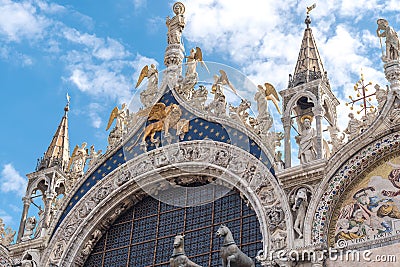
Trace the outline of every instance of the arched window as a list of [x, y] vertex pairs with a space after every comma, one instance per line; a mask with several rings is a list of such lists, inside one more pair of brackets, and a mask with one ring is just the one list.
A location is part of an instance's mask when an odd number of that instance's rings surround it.
[[[169, 266], [169, 260], [173, 251], [174, 235], [184, 232], [185, 238], [185, 251], [187, 256], [196, 263], [203, 266], [220, 266], [221, 262], [219, 251], [223, 241], [214, 234], [222, 223], [227, 225], [232, 232], [236, 243], [242, 251], [254, 259], [258, 251], [262, 249], [261, 236], [259, 223], [254, 211], [248, 207], [237, 191], [224, 189], [228, 193], [218, 199], [217, 193], [222, 192], [214, 187], [204, 187], [200, 195], [210, 194], [217, 200], [204, 205], [183, 207], [173, 206], [162, 202], [151, 197], [147, 197], [127, 211], [117, 219], [114, 223], [98, 242], [84, 265], [90, 267], [106, 266], [111, 267], [132, 266], [136, 267], [153, 266]], [[198, 200], [199, 195], [185, 194], [186, 204]], [[171, 198], [175, 197], [173, 189], [168, 193]]]

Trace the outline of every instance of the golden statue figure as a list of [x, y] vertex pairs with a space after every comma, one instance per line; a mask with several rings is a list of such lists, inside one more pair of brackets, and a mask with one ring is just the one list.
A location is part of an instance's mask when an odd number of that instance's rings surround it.
[[154, 138], [156, 132], [164, 131], [166, 137], [169, 135], [169, 129], [173, 128], [177, 129], [179, 133], [176, 134], [180, 135], [186, 133], [189, 129], [186, 124], [190, 123], [186, 120], [181, 120], [182, 111], [178, 104], [172, 104], [167, 106], [163, 103], [158, 103], [153, 106], [154, 107], [148, 108], [138, 112], [138, 116], [148, 116], [148, 121], [156, 121], [146, 126], [143, 132], [142, 144], [146, 144], [146, 138], [150, 136], [150, 141], [153, 143], [157, 142]]

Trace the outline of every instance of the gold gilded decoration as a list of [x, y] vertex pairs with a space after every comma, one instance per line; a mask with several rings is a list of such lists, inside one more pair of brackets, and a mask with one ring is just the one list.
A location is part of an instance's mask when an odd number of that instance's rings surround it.
[[203, 60], [203, 56], [202, 51], [199, 46], [191, 49], [189, 56], [185, 57], [187, 58], [187, 62], [186, 77], [195, 73], [196, 73], [196, 71], [197, 63], [200, 62], [201, 66], [203, 66], [209, 73], [209, 71], [206, 65]]
[[117, 108], [119, 107], [114, 107], [110, 115], [106, 129], [107, 132], [110, 128], [114, 120], [116, 120], [116, 124], [115, 128], [121, 131], [123, 131], [125, 127], [126, 121], [126, 105], [127, 104], [123, 103], [121, 109]]
[[146, 145], [146, 138], [150, 136], [150, 141], [153, 143], [157, 143], [157, 141], [154, 137], [156, 132], [160, 132], [164, 131], [165, 137], [169, 136], [169, 129], [173, 128], [177, 129], [177, 135], [182, 135], [189, 131], [189, 121], [181, 119], [182, 111], [178, 104], [172, 104], [167, 106], [163, 103], [158, 103], [150, 108], [145, 109], [137, 113], [140, 116], [148, 116], [148, 121], [156, 121], [146, 126], [143, 132], [142, 145]]
[[345, 240], [350, 244], [354, 244], [362, 242], [380, 239], [400, 231], [400, 157], [397, 157], [383, 162], [356, 184], [350, 188], [347, 194], [343, 197], [344, 199], [342, 206], [335, 212], [331, 224], [330, 241], [331, 245], [340, 240]]
[[276, 90], [273, 85], [269, 83], [264, 83], [265, 89], [262, 85], [258, 85], [258, 88], [262, 91], [264, 92], [266, 100], [269, 100], [273, 102], [279, 114], [281, 114], [280, 107], [279, 109], [278, 103], [280, 100], [279, 96]]
[[220, 74], [221, 74], [220, 76], [216, 75], [214, 75], [214, 84], [212, 85], [212, 89], [211, 93], [215, 94], [216, 92], [220, 92], [220, 94], [223, 94], [222, 86], [224, 85], [228, 85], [231, 90], [237, 95], [237, 91], [230, 81], [229, 80], [227, 75], [225, 71], [223, 70], [219, 70]]
[[316, 8], [316, 3], [314, 3], [314, 4], [308, 7], [306, 7], [307, 13], [306, 11], [307, 15], [315, 8]]

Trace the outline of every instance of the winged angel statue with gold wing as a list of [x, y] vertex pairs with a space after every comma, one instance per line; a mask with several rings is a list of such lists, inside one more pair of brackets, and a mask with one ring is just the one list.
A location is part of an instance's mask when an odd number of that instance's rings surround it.
[[203, 66], [209, 73], [209, 71], [206, 65], [203, 60], [202, 49], [201, 51], [200, 47], [195, 47], [197, 48], [192, 48], [190, 52], [190, 55], [186, 57], [187, 59], [187, 64], [186, 62], [187, 67], [186, 72], [186, 77], [187, 77], [196, 73], [196, 71], [197, 63], [200, 62], [201, 66]]
[[148, 65], [147, 65], [142, 69], [140, 74], [136, 85], [135, 88], [138, 88], [146, 76], [148, 78], [148, 82], [147, 87], [145, 90], [140, 93], [140, 99], [143, 105], [146, 107], [150, 106], [152, 101], [154, 98], [158, 90], [158, 71], [153, 63], [150, 66], [150, 69]]
[[107, 132], [109, 128], [110, 128], [114, 120], [116, 120], [115, 130], [121, 133], [123, 133], [125, 129], [125, 126], [127, 122], [126, 120], [127, 118], [127, 110], [126, 105], [127, 104], [123, 103], [120, 110], [118, 107], [114, 107], [114, 108], [111, 113], [109, 119], [106, 130]]
[[264, 83], [265, 89], [262, 85], [258, 85], [258, 91], [255, 96], [254, 99], [257, 103], [257, 105], [259, 117], [263, 117], [268, 111], [268, 100], [271, 100], [274, 104], [280, 115], [281, 113], [279, 106], [278, 107], [279, 98], [278, 94], [274, 86], [269, 83]]
[[167, 106], [163, 103], [157, 103], [152, 107], [142, 110], [138, 112], [138, 116], [147, 116], [149, 121], [156, 121], [146, 126], [143, 132], [142, 143], [144, 146], [146, 143], [146, 138], [150, 136], [150, 140], [153, 144], [157, 142], [154, 138], [156, 132], [164, 131], [166, 137], [169, 135], [169, 129], [174, 127], [177, 131], [177, 135], [181, 135], [189, 131], [189, 121], [185, 119], [181, 119], [182, 111], [178, 104], [172, 104]]
[[80, 148], [77, 144], [73, 151], [68, 164], [68, 170], [70, 170], [74, 174], [82, 175], [84, 171], [85, 164], [88, 157], [88, 149], [86, 148], [87, 144], [86, 142], [83, 142]]
[[219, 70], [220, 74], [221, 74], [220, 76], [216, 75], [214, 75], [214, 84], [212, 85], [212, 89], [211, 93], [216, 94], [216, 95], [223, 94], [223, 85], [228, 85], [231, 90], [237, 95], [237, 91], [231, 82], [230, 82], [226, 73], [224, 70]]

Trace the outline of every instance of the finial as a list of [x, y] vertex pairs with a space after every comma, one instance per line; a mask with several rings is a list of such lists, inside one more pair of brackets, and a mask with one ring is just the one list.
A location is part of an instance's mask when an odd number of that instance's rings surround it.
[[309, 28], [309, 26], [311, 23], [311, 19], [309, 15], [310, 12], [316, 7], [316, 3], [314, 3], [314, 4], [308, 7], [306, 7], [307, 13], [306, 11], [307, 16], [305, 20], [305, 24], [307, 25], [307, 28]]
[[69, 111], [70, 97], [68, 93], [66, 95], [67, 103], [64, 109], [65, 112], [68, 112]]

